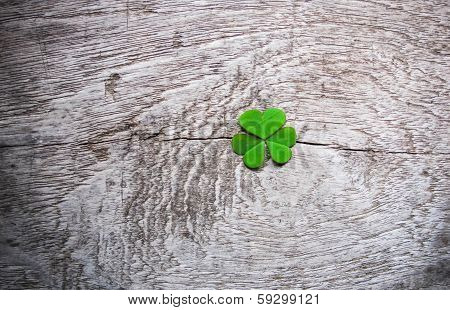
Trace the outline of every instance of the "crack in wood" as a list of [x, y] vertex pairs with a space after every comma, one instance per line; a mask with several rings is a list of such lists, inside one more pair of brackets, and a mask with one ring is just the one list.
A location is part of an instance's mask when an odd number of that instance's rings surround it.
[[[363, 149], [361, 148], [352, 148], [336, 144], [312, 142], [308, 141], [296, 141], [296, 144], [313, 146], [324, 147], [342, 151], [375, 153], [390, 154], [424, 155], [450, 155], [450, 153], [434, 152], [418, 152], [385, 150], [370, 148]], [[133, 134], [131, 134], [131, 137], [124, 139], [102, 140], [98, 141], [77, 142], [68, 142], [45, 144], [41, 144], [5, 145], [0, 145], [0, 149], [5, 148], [18, 148], [23, 147], [36, 148], [62, 146], [71, 146], [69, 145], [77, 146], [102, 144], [111, 143], [118, 143], [132, 140]], [[230, 140], [233, 138], [225, 135], [220, 137], [178, 137], [156, 140], [159, 142], [187, 141], [203, 141], [226, 140]], [[158, 134], [151, 135], [144, 138], [139, 138], [140, 141], [147, 141], [159, 137], [162, 133], [156, 133]]]

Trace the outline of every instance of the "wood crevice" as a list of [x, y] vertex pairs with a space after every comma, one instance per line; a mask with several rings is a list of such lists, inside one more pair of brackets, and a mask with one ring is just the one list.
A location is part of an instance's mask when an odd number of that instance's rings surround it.
[[[396, 154], [419, 155], [450, 155], [450, 153], [434, 152], [414, 152], [403, 150], [387, 150], [368, 148], [352, 148], [340, 145], [329, 143], [324, 143], [305, 141], [296, 141], [296, 144], [314, 146], [331, 148], [336, 150], [354, 152], [378, 153], [385, 154]], [[78, 142], [80, 143], [72, 142], [66, 142], [43, 144], [29, 144], [7, 145], [0, 145], [0, 149], [7, 148], [19, 148], [23, 147], [36, 148], [40, 148], [60, 146], [80, 146], [101, 144], [108, 143], [117, 143], [130, 141], [134, 135], [132, 134], [129, 138], [94, 141]], [[178, 137], [163, 139], [159, 139], [160, 142], [187, 141], [203, 141], [226, 140], [231, 140], [233, 137], [223, 136], [217, 137]], [[161, 132], [144, 138], [140, 136], [139, 141], [145, 141], [150, 140], [161, 136]]]
[[432, 152], [414, 152], [401, 150], [397, 151], [393, 150], [386, 150], [367, 148], [351, 148], [339, 145], [333, 144], [318, 143], [312, 142], [300, 141], [296, 141], [297, 144], [301, 144], [315, 146], [325, 147], [332, 148], [338, 150], [344, 151], [359, 152], [375, 153], [390, 154], [397, 154], [420, 155], [450, 155], [450, 153]]

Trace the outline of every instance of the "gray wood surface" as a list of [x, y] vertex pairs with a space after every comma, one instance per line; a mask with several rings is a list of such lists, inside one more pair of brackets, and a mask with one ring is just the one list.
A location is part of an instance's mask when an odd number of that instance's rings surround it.
[[[181, 289], [214, 288], [335, 289], [450, 288], [449, 217], [450, 199], [449, 93], [449, 1], [125, 1], [45, 1], [0, 1], [0, 288], [114, 288]], [[240, 130], [235, 119], [247, 108], [282, 107], [299, 135], [292, 160], [281, 168], [268, 161], [263, 169], [252, 172], [243, 166], [242, 159], [231, 151], [230, 138]]]

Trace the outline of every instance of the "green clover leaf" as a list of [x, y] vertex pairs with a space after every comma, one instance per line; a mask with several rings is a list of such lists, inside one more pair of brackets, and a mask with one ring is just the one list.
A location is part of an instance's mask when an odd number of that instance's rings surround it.
[[280, 109], [274, 108], [270, 108], [263, 113], [257, 110], [250, 110], [243, 113], [239, 118], [239, 122], [243, 129], [252, 135], [239, 133], [234, 136], [231, 141], [233, 151], [239, 155], [243, 155], [243, 161], [248, 168], [255, 169], [260, 167], [264, 164], [265, 152], [265, 145], [267, 145], [270, 155], [273, 161], [279, 164], [283, 164], [289, 161], [292, 156], [292, 152], [290, 148], [296, 144], [296, 133], [294, 128], [290, 127], [282, 127], [286, 121], [285, 113]]
[[283, 126], [286, 120], [285, 113], [280, 109], [275, 108], [271, 108], [262, 113], [257, 110], [250, 110], [243, 113], [239, 118], [239, 122], [242, 127], [248, 132], [255, 135], [264, 140], [270, 136]]

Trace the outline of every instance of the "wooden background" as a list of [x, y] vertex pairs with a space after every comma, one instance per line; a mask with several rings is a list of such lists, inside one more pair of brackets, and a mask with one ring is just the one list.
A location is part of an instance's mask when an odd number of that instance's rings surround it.
[[[449, 218], [450, 200], [449, 94], [449, 1], [227, 1], [110, 1], [0, 1], [0, 288], [108, 288], [187, 289], [200, 288], [345, 289], [450, 288]], [[245, 168], [240, 157], [231, 152], [230, 138], [240, 130], [235, 119], [248, 108], [280, 107], [286, 111], [289, 124], [295, 127], [299, 136], [291, 162], [278, 168], [270, 160], [257, 172]]]

